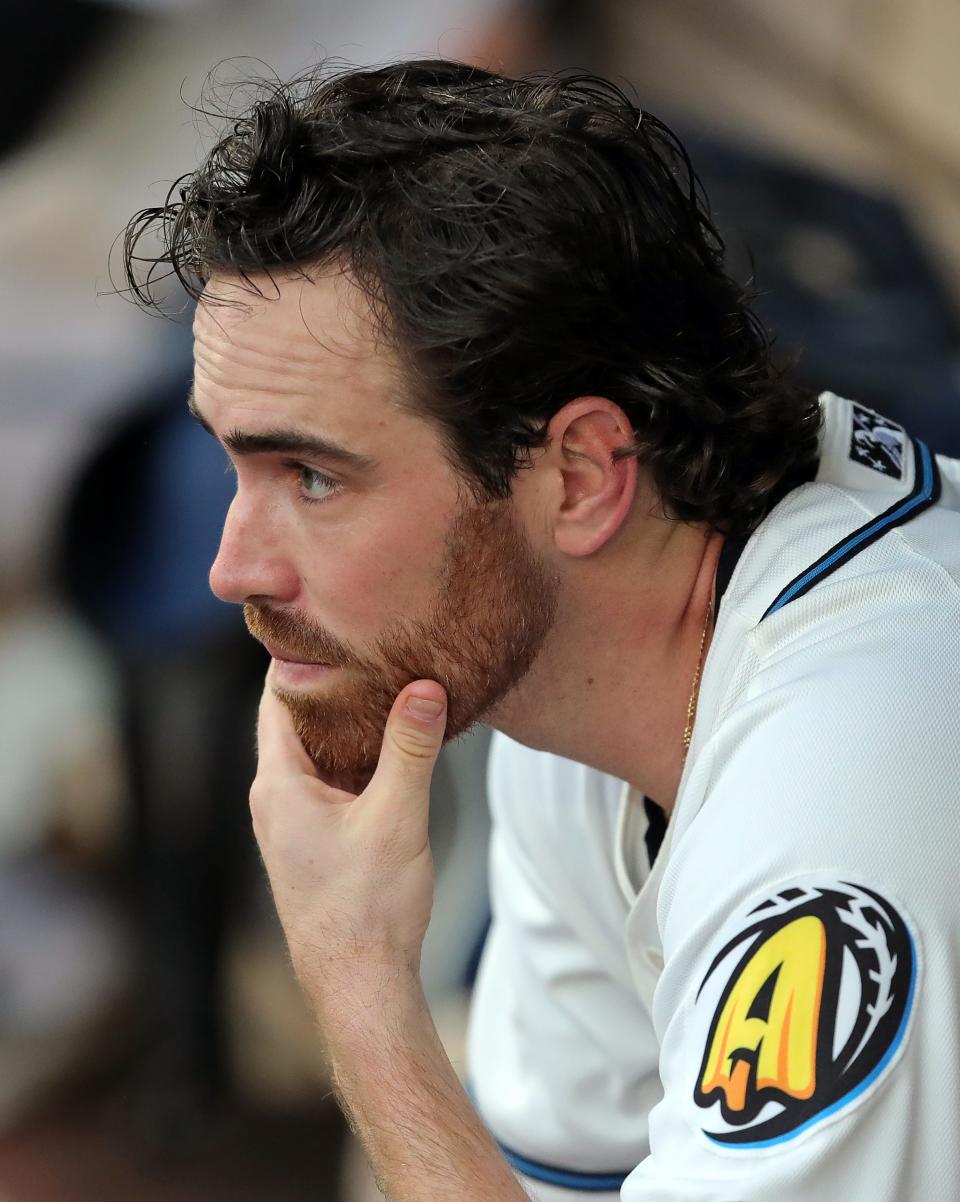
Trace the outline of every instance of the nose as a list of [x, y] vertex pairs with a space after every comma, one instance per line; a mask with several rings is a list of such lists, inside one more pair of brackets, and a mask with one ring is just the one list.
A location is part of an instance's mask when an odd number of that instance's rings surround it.
[[237, 494], [232, 501], [226, 517], [218, 551], [209, 573], [209, 585], [212, 592], [222, 601], [239, 604], [270, 599], [280, 602], [290, 602], [295, 598], [299, 585], [295, 568], [282, 551], [282, 537], [268, 522], [265, 514], [255, 509]]

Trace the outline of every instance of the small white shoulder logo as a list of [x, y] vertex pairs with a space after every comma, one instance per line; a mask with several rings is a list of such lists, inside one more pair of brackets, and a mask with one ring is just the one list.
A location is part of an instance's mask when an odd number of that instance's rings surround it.
[[897, 480], [902, 479], [906, 433], [902, 426], [881, 415], [858, 404], [852, 403], [852, 429], [849, 456], [854, 461]]

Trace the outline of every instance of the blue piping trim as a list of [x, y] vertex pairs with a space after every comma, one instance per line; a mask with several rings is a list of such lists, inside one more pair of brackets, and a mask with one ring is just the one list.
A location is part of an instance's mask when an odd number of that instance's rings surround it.
[[839, 566], [839, 561], [856, 553], [865, 543], [874, 541], [895, 526], [904, 523], [930, 504], [938, 491], [938, 474], [929, 449], [920, 439], [914, 439], [913, 443], [922, 465], [922, 481], [918, 489], [903, 502], [887, 511], [843, 540], [824, 558], [791, 583], [764, 612], [762, 620], [782, 608], [801, 593], [807, 591], [821, 578]]
[[588, 1192], [602, 1192], [619, 1191], [629, 1173], [595, 1174], [579, 1173], [550, 1166], [528, 1159], [501, 1144], [500, 1149], [510, 1165], [531, 1179], [573, 1190]]
[[[510, 1166], [531, 1179], [573, 1190], [588, 1192], [600, 1192], [619, 1191], [627, 1177], [632, 1170], [593, 1174], [581, 1173], [548, 1165], [523, 1156], [497, 1140], [498, 1147]], [[464, 1083], [465, 1091], [482, 1119], [471, 1081], [467, 1079]]]

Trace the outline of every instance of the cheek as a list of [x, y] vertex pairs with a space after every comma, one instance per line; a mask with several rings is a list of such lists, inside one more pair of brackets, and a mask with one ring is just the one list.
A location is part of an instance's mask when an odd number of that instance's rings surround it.
[[360, 637], [373, 637], [387, 625], [425, 614], [434, 600], [445, 545], [441, 532], [406, 522], [393, 522], [375, 529], [371, 524], [355, 530], [347, 537], [334, 539], [336, 549], [326, 553], [315, 548], [302, 580], [310, 611], [337, 636], [348, 637], [352, 633]]

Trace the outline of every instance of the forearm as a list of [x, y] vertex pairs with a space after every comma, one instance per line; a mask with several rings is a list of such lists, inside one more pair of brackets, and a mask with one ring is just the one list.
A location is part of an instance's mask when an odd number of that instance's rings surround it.
[[352, 1128], [363, 1143], [381, 1189], [392, 1202], [434, 1202], [447, 1197], [469, 1202], [528, 1202], [528, 1198], [476, 1114], [443, 1050], [416, 976], [380, 973], [352, 980], [348, 987], [326, 992], [316, 1006], [328, 1045], [337, 1091]]
[[[424, 999], [417, 967], [433, 899], [433, 870], [428, 837], [429, 784], [445, 726], [445, 693], [436, 681], [416, 680], [399, 692], [388, 717], [377, 768], [359, 795], [352, 795], [319, 777], [298, 736], [290, 715], [269, 686], [264, 689], [258, 719], [258, 773], [250, 792], [253, 823], [297, 976], [313, 1006], [346, 1115], [364, 1145], [380, 1186], [392, 1202], [528, 1202], [525, 1194], [471, 1106], [442, 1047]], [[433, 701], [438, 713], [407, 705]]]

